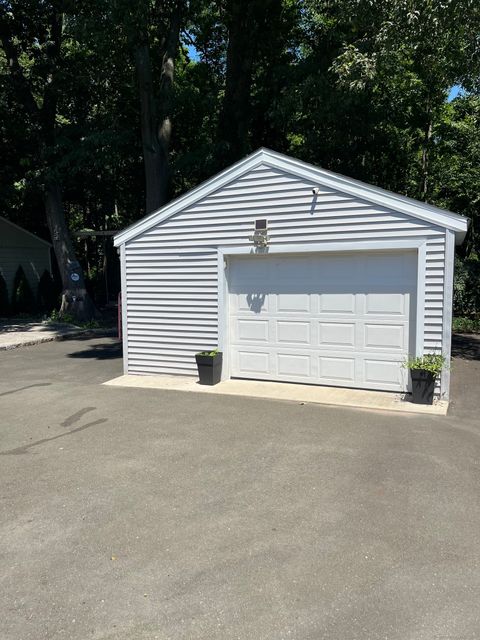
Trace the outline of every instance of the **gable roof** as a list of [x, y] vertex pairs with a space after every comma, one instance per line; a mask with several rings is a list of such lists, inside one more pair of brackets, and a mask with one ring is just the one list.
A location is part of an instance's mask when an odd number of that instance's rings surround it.
[[325, 170], [266, 148], [261, 148], [204, 182], [200, 185], [128, 227], [115, 236], [114, 245], [118, 247], [210, 194], [228, 183], [260, 165], [282, 170], [319, 185], [325, 186], [368, 201], [380, 206], [404, 213], [454, 231], [458, 245], [463, 241], [469, 222], [465, 217], [448, 211], [380, 188], [342, 175]]
[[40, 243], [49, 247], [53, 247], [51, 243], [41, 238], [20, 226], [16, 224], [1, 216], [0, 217], [0, 222], [4, 223], [10, 226], [34, 239]]

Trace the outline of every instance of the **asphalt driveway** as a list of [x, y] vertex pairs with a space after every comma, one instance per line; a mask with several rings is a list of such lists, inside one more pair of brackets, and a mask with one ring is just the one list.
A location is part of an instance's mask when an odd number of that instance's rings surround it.
[[477, 640], [480, 636], [480, 343], [459, 338], [453, 372], [453, 400], [448, 417], [381, 413], [233, 397], [108, 387], [99, 384], [122, 373], [118, 347], [112, 339], [68, 340], [0, 353], [0, 638], [7, 640], [73, 639], [272, 640]]

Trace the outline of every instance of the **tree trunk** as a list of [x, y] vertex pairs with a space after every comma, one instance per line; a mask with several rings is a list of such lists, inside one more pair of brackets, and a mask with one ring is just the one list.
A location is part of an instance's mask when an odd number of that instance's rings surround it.
[[221, 146], [219, 156], [220, 164], [224, 167], [239, 159], [248, 152], [248, 137], [250, 114], [250, 93], [252, 81], [252, 72], [254, 56], [254, 35], [252, 31], [254, 21], [252, 17], [253, 7], [253, 1], [244, 2], [240, 0], [230, 0], [227, 4], [228, 26], [228, 45], [227, 49], [225, 91], [223, 103], [219, 119], [218, 135]]
[[163, 152], [162, 159], [164, 160], [162, 168], [162, 172], [164, 180], [165, 202], [168, 198], [169, 174], [168, 155], [171, 141], [172, 127], [171, 118], [175, 65], [175, 61], [178, 50], [180, 30], [185, 10], [184, 0], [181, 0], [176, 3], [169, 22], [168, 31], [165, 40], [160, 79], [159, 108], [160, 116], [158, 126], [158, 137], [160, 146]]
[[433, 131], [432, 114], [430, 108], [427, 108], [427, 121], [425, 127], [422, 148], [422, 159], [421, 164], [422, 170], [421, 193], [421, 200], [426, 201], [429, 184], [429, 157], [431, 140]]
[[135, 50], [135, 63], [138, 82], [141, 111], [141, 132], [145, 172], [146, 198], [146, 212], [149, 213], [163, 206], [168, 200], [169, 182], [169, 167], [168, 158], [172, 127], [171, 116], [175, 58], [178, 50], [180, 28], [184, 13], [184, 2], [181, 0], [175, 4], [170, 17], [167, 33], [163, 38], [164, 46], [159, 87], [159, 107], [158, 112], [155, 98], [149, 45], [145, 34]]
[[138, 82], [141, 111], [141, 130], [145, 175], [146, 199], [146, 213], [149, 213], [161, 207], [166, 202], [166, 172], [167, 158], [158, 138], [157, 119], [149, 48], [148, 43], [144, 42], [137, 47], [135, 53], [135, 63]]
[[60, 315], [71, 314], [77, 321], [86, 321], [92, 319], [96, 312], [94, 305], [86, 289], [82, 268], [77, 260], [66, 223], [62, 203], [60, 186], [57, 182], [50, 180], [45, 186], [45, 207], [47, 220], [62, 282], [62, 300]]

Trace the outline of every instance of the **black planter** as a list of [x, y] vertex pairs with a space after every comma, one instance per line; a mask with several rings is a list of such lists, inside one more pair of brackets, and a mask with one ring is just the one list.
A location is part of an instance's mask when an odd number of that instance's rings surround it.
[[213, 385], [218, 384], [221, 380], [221, 375], [223, 355], [221, 351], [212, 356], [201, 354], [197, 354], [195, 355], [199, 376], [199, 383], [203, 385]]
[[436, 375], [432, 372], [419, 369], [410, 369], [412, 388], [412, 402], [418, 404], [433, 404]]

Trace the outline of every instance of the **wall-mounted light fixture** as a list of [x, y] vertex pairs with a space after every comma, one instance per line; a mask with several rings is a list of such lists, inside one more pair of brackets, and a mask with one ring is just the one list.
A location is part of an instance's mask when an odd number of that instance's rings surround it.
[[267, 247], [269, 240], [268, 236], [267, 223], [267, 219], [256, 219], [255, 222], [255, 227], [253, 235], [249, 236], [249, 240], [257, 247]]

